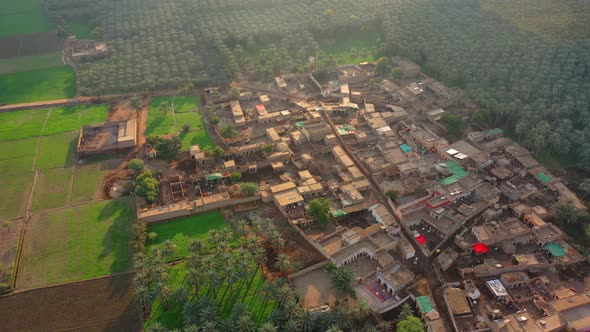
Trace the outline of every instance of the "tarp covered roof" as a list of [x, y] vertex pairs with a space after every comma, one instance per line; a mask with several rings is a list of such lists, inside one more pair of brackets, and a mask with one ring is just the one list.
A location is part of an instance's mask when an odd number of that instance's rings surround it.
[[427, 313], [433, 311], [434, 309], [434, 307], [431, 301], [429, 296], [420, 296], [415, 298], [418, 305], [423, 313]]
[[401, 144], [400, 147], [404, 153], [407, 153], [412, 152], [412, 148], [409, 145], [405, 144]]
[[553, 256], [557, 257], [561, 257], [565, 255], [567, 253], [566, 252], [559, 244], [553, 243], [549, 243], [545, 245], [544, 248], [545, 249], [550, 252]]
[[220, 173], [214, 173], [210, 174], [207, 174], [207, 180], [209, 181], [222, 179], [223, 177], [224, 176]]
[[488, 253], [489, 251], [489, 249], [485, 244], [481, 243], [477, 243], [473, 245], [473, 246], [475, 253], [479, 254], [484, 253]]
[[427, 242], [426, 238], [422, 235], [418, 235], [420, 236], [416, 236], [416, 240], [422, 245], [423, 245]]
[[339, 217], [346, 216], [347, 213], [342, 210], [332, 210], [334, 211], [330, 211], [331, 215], [336, 218]]
[[547, 183], [551, 181], [551, 177], [542, 172], [538, 172], [537, 175], [538, 179], [543, 183]]
[[450, 160], [447, 164], [447, 168], [453, 175], [442, 180], [441, 183], [443, 185], [450, 185], [455, 183], [464, 177], [468, 174], [463, 168], [454, 161]]

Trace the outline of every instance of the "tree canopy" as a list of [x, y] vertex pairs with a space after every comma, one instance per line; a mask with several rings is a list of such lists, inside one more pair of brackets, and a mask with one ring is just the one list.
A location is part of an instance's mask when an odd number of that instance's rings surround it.
[[330, 219], [329, 211], [330, 211], [329, 201], [324, 198], [315, 198], [309, 202], [309, 206], [308, 213], [313, 219], [321, 225], [324, 225], [328, 223]]
[[446, 112], [441, 116], [441, 121], [445, 126], [450, 136], [456, 137], [460, 137], [463, 133], [464, 128], [465, 124], [462, 118], [458, 115], [451, 113]]
[[424, 325], [420, 319], [414, 316], [409, 315], [411, 316], [407, 316], [397, 324], [397, 330], [395, 331], [402, 332], [425, 332]]
[[143, 173], [139, 175], [136, 179], [136, 194], [141, 197], [145, 198], [146, 201], [150, 203], [154, 202], [158, 197], [160, 189], [160, 182], [153, 176], [152, 172], [148, 171], [144, 171]]

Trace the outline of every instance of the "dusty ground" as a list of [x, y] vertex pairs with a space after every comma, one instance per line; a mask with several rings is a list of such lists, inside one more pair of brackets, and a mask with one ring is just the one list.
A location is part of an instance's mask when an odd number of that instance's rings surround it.
[[292, 279], [293, 284], [304, 308], [308, 309], [322, 304], [329, 303], [333, 304], [337, 299], [341, 299], [347, 296], [343, 292], [333, 287], [328, 273], [323, 266], [319, 268]]
[[19, 235], [23, 225], [22, 219], [18, 219], [8, 222], [5, 224], [0, 224], [0, 262], [6, 265], [11, 264], [15, 258], [16, 254], [16, 247], [18, 240]]
[[65, 285], [34, 290], [0, 298], [0, 320], [2, 324], [1, 331], [48, 331], [65, 330], [94, 331], [141, 331], [140, 317], [133, 299], [132, 274], [121, 275]]

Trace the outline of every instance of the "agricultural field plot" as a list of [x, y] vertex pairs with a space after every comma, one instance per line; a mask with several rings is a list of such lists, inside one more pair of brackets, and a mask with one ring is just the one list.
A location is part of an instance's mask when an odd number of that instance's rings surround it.
[[4, 286], [10, 284], [14, 268], [14, 262], [17, 255], [17, 248], [19, 236], [24, 223], [22, 218], [0, 224], [0, 242], [0, 292]]
[[10, 141], [0, 141], [0, 150], [2, 153], [0, 156], [0, 172], [3, 174], [7, 174], [21, 172], [31, 172], [38, 140], [33, 138], [34, 139], [29, 139]]
[[175, 134], [176, 130], [174, 120], [174, 116], [171, 107], [171, 97], [154, 97], [149, 105], [147, 125], [146, 132], [146, 136], [153, 135]]
[[[56, 331], [141, 331], [141, 325], [133, 288], [133, 274], [124, 274], [115, 276], [28, 291], [0, 298], [0, 318], [4, 331], [26, 331], [33, 332]], [[35, 319], [31, 318], [31, 311], [25, 308], [35, 308]]]
[[41, 69], [0, 75], [0, 104], [12, 104], [71, 98], [76, 96], [76, 79], [74, 71], [68, 66], [60, 66], [51, 68]]
[[32, 70], [62, 66], [61, 56], [58, 52], [46, 53], [48, 54], [22, 56], [7, 58], [0, 58], [0, 75], [15, 72], [27, 71]]
[[0, 190], [0, 220], [5, 220], [23, 216], [27, 207], [28, 197], [33, 181], [34, 174], [31, 172], [26, 173], [22, 173], [6, 175], [0, 175], [0, 183], [2, 183], [2, 190]]
[[53, 25], [47, 16], [43, 12], [42, 0], [21, 0], [17, 1], [4, 1], [2, 4], [2, 12], [0, 15], [0, 37], [15, 35], [38, 32], [48, 31], [53, 29]]
[[56, 168], [41, 171], [38, 176], [33, 195], [32, 213], [33, 213], [54, 208], [64, 207], [68, 204], [70, 197], [74, 172], [74, 168]]
[[149, 241], [147, 251], [149, 253], [155, 248], [160, 248], [166, 240], [171, 240], [177, 247], [174, 255], [171, 260], [183, 258], [187, 256], [187, 245], [189, 240], [193, 238], [205, 239], [209, 230], [227, 227], [227, 225], [219, 211], [205, 213], [158, 224], [148, 225], [148, 233], [155, 232], [158, 237], [153, 241]]
[[74, 178], [74, 182], [72, 190], [70, 203], [73, 204], [91, 201], [99, 199], [101, 195], [101, 188], [103, 179], [108, 170], [106, 163], [97, 163], [76, 167]]
[[64, 134], [41, 137], [37, 160], [34, 166], [38, 169], [43, 169], [61, 167], [65, 167], [74, 164], [76, 156], [76, 149], [78, 133], [67, 133], [69, 134]]
[[55, 108], [49, 110], [49, 116], [44, 130], [42, 134], [45, 135], [50, 135], [71, 132], [78, 132], [81, 126], [96, 123], [104, 122], [108, 116], [109, 106], [105, 104], [101, 104], [99, 105], [80, 105]]
[[[245, 278], [241, 278], [233, 287], [233, 292], [227, 283], [222, 284], [216, 291], [215, 297], [212, 290], [204, 286], [199, 292], [199, 294], [208, 294], [216, 303], [226, 303], [219, 308], [222, 317], [229, 316], [234, 305], [239, 302], [243, 302], [252, 314], [253, 320], [259, 324], [267, 319], [276, 304], [275, 300], [265, 293], [264, 288], [266, 281], [262, 275], [261, 271], [252, 265], [249, 273]], [[166, 311], [157, 299], [152, 305], [151, 317], [146, 321], [145, 326], [147, 328], [155, 322], [159, 322], [170, 329], [182, 327], [183, 318], [182, 311], [183, 307], [175, 303], [169, 304]], [[181, 285], [186, 285], [186, 280], [188, 272], [188, 267], [184, 263], [172, 267], [170, 270], [169, 284], [170, 282], [172, 290]]]
[[69, 32], [74, 35], [79, 39], [92, 39], [91, 28], [89, 24], [79, 21], [69, 21], [66, 23], [66, 27]]
[[[212, 147], [216, 145], [207, 132], [202, 114], [199, 110], [200, 101], [198, 96], [180, 96], [178, 97], [174, 97], [174, 114], [176, 121], [178, 135], [182, 143], [182, 149], [188, 149], [192, 145], [198, 144], [202, 148], [209, 146]], [[189, 125], [189, 132], [184, 132], [184, 125]]]
[[130, 199], [125, 198], [88, 204], [37, 214], [32, 217], [24, 243], [19, 276], [17, 282], [17, 288], [21, 289], [45, 286], [53, 284], [76, 281], [128, 271], [130, 267], [130, 252], [129, 239], [131, 232], [130, 227], [135, 218]]
[[0, 113], [0, 123], [2, 124], [0, 127], [0, 140], [13, 140], [40, 136], [44, 125], [48, 115], [48, 109], [40, 109], [38, 110], [28, 110]]
[[344, 38], [333, 39], [317, 40], [321, 48], [326, 54], [334, 56], [338, 65], [351, 64], [358, 64], [362, 62], [370, 62], [375, 60], [371, 52], [372, 48], [379, 45], [381, 41], [379, 34], [370, 32], [358, 31], [347, 34]]

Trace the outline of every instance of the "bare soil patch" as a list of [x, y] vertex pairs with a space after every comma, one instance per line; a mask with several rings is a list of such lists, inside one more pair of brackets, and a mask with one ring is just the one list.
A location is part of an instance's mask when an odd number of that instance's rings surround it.
[[0, 319], [3, 331], [53, 331], [70, 329], [88, 331], [141, 331], [140, 319], [134, 299], [134, 293], [132, 284], [133, 273], [127, 274], [33, 290], [15, 294], [0, 298]]

